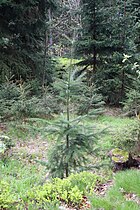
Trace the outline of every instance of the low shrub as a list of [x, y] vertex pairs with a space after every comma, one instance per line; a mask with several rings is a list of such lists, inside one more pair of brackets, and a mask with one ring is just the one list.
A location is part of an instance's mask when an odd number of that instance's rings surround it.
[[79, 205], [82, 201], [84, 195], [89, 194], [94, 188], [97, 181], [98, 176], [89, 172], [82, 172], [78, 174], [72, 174], [67, 178], [63, 179], [57, 178], [55, 178], [50, 182], [45, 183], [43, 186], [38, 186], [28, 193], [28, 199], [33, 202], [38, 203], [39, 203], [42, 205], [46, 203], [64, 201], [62, 202], [69, 203], [75, 205]]
[[12, 118], [16, 119], [28, 117], [35, 117], [50, 116], [54, 113], [59, 113], [61, 109], [58, 103], [58, 101], [54, 93], [46, 88], [42, 94], [41, 89], [40, 91], [40, 95], [36, 93], [35, 84], [30, 83], [32, 84], [25, 83], [17, 84], [11, 81], [6, 82], [8, 83], [3, 83], [0, 87], [0, 117], [3, 119], [8, 119]]
[[0, 135], [0, 159], [5, 162], [9, 155], [10, 148], [11, 149], [14, 145], [14, 143], [12, 139], [7, 136], [3, 135]]
[[80, 98], [78, 102], [77, 103], [78, 105], [77, 110], [78, 108], [77, 113], [78, 115], [91, 114], [93, 113], [93, 115], [98, 116], [102, 114], [103, 114], [104, 110], [105, 101], [104, 103], [103, 98], [101, 94], [98, 94], [99, 90], [96, 87], [92, 86], [89, 87], [85, 85], [84, 86], [81, 96], [80, 94]]
[[11, 193], [8, 183], [2, 180], [0, 180], [0, 209], [10, 209], [14, 208], [12, 207], [15, 202], [14, 196], [13, 193]]
[[132, 88], [128, 89], [128, 91], [126, 93], [126, 99], [123, 104], [124, 106], [124, 112], [125, 112], [128, 114], [126, 115], [135, 116], [140, 114], [140, 71], [137, 71], [137, 78], [133, 79], [132, 82]]
[[123, 129], [116, 130], [114, 136], [113, 134], [112, 143], [115, 146], [113, 147], [117, 147], [128, 150], [129, 151], [132, 153], [134, 152], [138, 153], [137, 152], [138, 147], [137, 147], [140, 143], [140, 122], [137, 120], [132, 123], [123, 127]]
[[20, 94], [19, 95], [18, 87], [13, 83], [8, 81], [8, 82], [5, 83], [0, 85], [0, 116], [3, 117], [8, 118], [12, 116], [12, 108], [15, 102], [17, 101]]
[[8, 82], [1, 85], [0, 88], [0, 114], [3, 119], [11, 118], [19, 118], [28, 116], [32, 116], [34, 113], [38, 99], [35, 97], [30, 97], [30, 94], [31, 90], [30, 86], [25, 83], [17, 85], [17, 84], [11, 81], [8, 81]]
[[69, 179], [72, 184], [73, 188], [75, 186], [77, 186], [80, 191], [84, 193], [82, 194], [91, 193], [95, 186], [98, 178], [99, 179], [101, 178], [95, 174], [88, 172], [84, 171], [84, 172], [73, 174], [70, 175], [68, 179]]

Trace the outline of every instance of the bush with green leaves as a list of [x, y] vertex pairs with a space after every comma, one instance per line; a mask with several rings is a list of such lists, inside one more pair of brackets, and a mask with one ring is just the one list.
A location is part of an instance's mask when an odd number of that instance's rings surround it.
[[14, 117], [20, 118], [21, 117], [32, 116], [35, 110], [36, 105], [38, 101], [38, 99], [34, 97], [30, 98], [30, 86], [25, 84], [26, 83], [17, 85], [13, 82], [8, 81], [8, 82], [1, 85], [0, 90], [0, 100], [1, 104], [0, 105], [0, 109], [1, 117], [5, 118]]
[[[38, 202], [38, 203], [34, 201], [29, 201], [28, 199], [27, 203], [21, 202], [16, 205], [16, 209], [21, 210], [25, 209], [32, 210], [36, 210], [34, 209], [39, 210], [60, 210], [59, 206], [60, 206], [58, 202], [49, 202], [51, 203], [43, 202]], [[15, 210], [14, 208], [13, 210]]]
[[113, 143], [114, 147], [118, 147], [122, 149], [126, 149], [128, 151], [132, 153], [137, 153], [139, 148], [138, 147], [139, 143], [140, 145], [140, 122], [139, 120], [135, 120], [134, 122], [129, 125], [127, 125], [122, 129], [116, 130], [115, 133], [112, 138], [112, 145]]
[[0, 113], [1, 117], [9, 117], [13, 115], [12, 110], [13, 107], [16, 101], [17, 101], [20, 94], [19, 95], [19, 90], [15, 83], [9, 81], [5, 83], [0, 85]]
[[[132, 90], [128, 90], [130, 91], [126, 93], [126, 96], [127, 98], [124, 104], [124, 110], [126, 113], [127, 111], [130, 116], [133, 115], [135, 116], [140, 113], [140, 90], [139, 92], [135, 89], [130, 89]], [[140, 84], [139, 85], [140, 87]]]
[[13, 206], [13, 205], [16, 201], [14, 197], [14, 194], [10, 191], [10, 187], [9, 187], [8, 183], [2, 180], [0, 180], [0, 209], [14, 209]]
[[51, 88], [45, 88], [43, 93], [41, 97], [40, 98], [38, 105], [38, 112], [41, 116], [44, 115], [52, 116], [53, 114], [57, 114], [61, 112], [62, 112], [62, 106], [60, 102], [59, 102], [57, 97], [54, 92]]
[[128, 113], [131, 117], [132, 115], [137, 116], [139, 113], [140, 115], [140, 73], [138, 70], [138, 74], [139, 74], [137, 78], [135, 79], [133, 79], [133, 86], [130, 90], [129, 88], [126, 94], [126, 99], [123, 104], [124, 106], [124, 111]]
[[3, 135], [0, 135], [0, 154], [2, 155], [3, 154], [14, 146], [14, 143], [12, 139], [7, 136]]
[[78, 174], [72, 174], [67, 178], [63, 179], [57, 178], [53, 179], [53, 180], [46, 183], [42, 186], [39, 186], [37, 187], [33, 190], [28, 193], [28, 199], [36, 204], [41, 204], [42, 206], [46, 204], [44, 203], [49, 203], [54, 202], [52, 203], [57, 203], [60, 201], [62, 201], [68, 204], [79, 205], [82, 201], [84, 195], [87, 195], [92, 192], [96, 184], [97, 180], [99, 177], [96, 175], [92, 173], [88, 172], [82, 172]]
[[15, 118], [34, 117], [41, 117], [50, 116], [55, 113], [59, 113], [61, 109], [56, 98], [54, 93], [46, 88], [43, 92], [40, 89], [40, 95], [33, 95], [34, 92], [36, 92], [34, 85], [34, 84], [23, 83], [19, 84], [18, 85], [11, 81], [6, 82], [8, 83], [3, 83], [0, 87], [0, 114], [2, 118], [6, 119], [11, 117], [15, 119]]

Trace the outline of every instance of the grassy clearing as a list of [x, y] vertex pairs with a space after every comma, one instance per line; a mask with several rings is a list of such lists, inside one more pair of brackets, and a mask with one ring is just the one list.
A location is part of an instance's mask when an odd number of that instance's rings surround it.
[[[53, 140], [56, 137], [52, 136], [48, 136], [43, 132], [38, 132], [42, 129], [39, 128], [44, 128], [46, 125], [47, 120], [41, 119], [36, 122], [34, 120], [21, 122], [11, 122], [8, 126], [7, 135], [13, 138], [15, 142], [16, 146], [13, 150], [13, 158], [26, 162], [33, 162], [34, 164], [34, 160], [45, 161], [47, 160], [47, 153], [48, 147], [52, 144]], [[98, 165], [98, 164], [102, 165], [103, 161], [104, 162], [110, 165], [109, 158], [107, 157], [108, 152], [113, 148], [114, 148], [114, 137], [118, 130], [121, 132], [127, 126], [133, 124], [134, 120], [135, 119], [117, 117], [115, 116], [108, 116], [104, 115], [94, 119], [89, 118], [91, 119], [84, 120], [83, 124], [86, 124], [94, 128], [96, 133], [100, 132], [98, 133], [102, 132], [102, 134], [99, 138], [95, 146], [99, 151], [97, 156], [96, 154], [96, 157], [91, 158], [93, 165]], [[51, 120], [51, 122], [55, 121], [57, 119], [57, 115], [55, 118]], [[107, 171], [110, 169], [106, 167], [105, 170]], [[32, 129], [32, 125], [34, 128], [36, 129]]]

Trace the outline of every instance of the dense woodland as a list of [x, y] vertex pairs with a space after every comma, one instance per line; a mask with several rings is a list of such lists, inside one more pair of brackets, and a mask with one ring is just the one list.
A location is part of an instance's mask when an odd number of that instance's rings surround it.
[[139, 172], [140, 158], [139, 154], [140, 150], [140, 0], [23, 0], [0, 0], [0, 209], [5, 210], [9, 209], [26, 210], [88, 209], [121, 210], [138, 210], [140, 203], [140, 176]]

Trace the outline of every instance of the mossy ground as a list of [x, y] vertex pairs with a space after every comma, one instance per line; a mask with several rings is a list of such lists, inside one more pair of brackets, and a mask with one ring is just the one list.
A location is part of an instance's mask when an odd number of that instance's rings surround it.
[[111, 156], [113, 157], [111, 157], [114, 162], [119, 163], [123, 163], [127, 161], [128, 161], [129, 157], [129, 152], [126, 151], [118, 148], [116, 148], [111, 151], [112, 155]]

